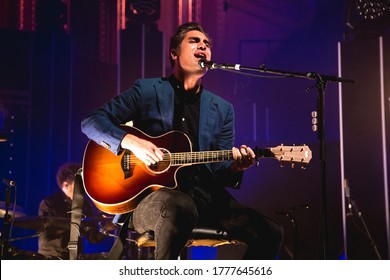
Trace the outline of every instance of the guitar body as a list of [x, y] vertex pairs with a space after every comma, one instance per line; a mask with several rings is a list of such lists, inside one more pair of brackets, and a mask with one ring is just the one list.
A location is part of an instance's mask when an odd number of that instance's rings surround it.
[[[83, 181], [85, 190], [87, 194], [92, 200], [98, 209], [110, 214], [120, 214], [129, 212], [133, 210], [141, 200], [149, 194], [161, 188], [176, 188], [177, 184], [176, 179], [176, 172], [181, 166], [173, 166], [169, 163], [157, 167], [151, 166], [149, 167], [139, 160], [129, 151], [123, 151], [120, 155], [115, 155], [107, 149], [90, 140], [86, 147], [83, 160]], [[172, 131], [157, 137], [152, 137], [135, 128], [122, 125], [122, 129], [138, 137], [151, 141], [165, 153], [169, 158], [169, 154], [175, 152], [191, 152], [192, 148], [190, 140], [184, 133], [177, 131]]]

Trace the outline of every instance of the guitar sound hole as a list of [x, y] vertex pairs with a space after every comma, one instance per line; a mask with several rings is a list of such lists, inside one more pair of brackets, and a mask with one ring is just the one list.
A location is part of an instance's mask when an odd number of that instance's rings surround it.
[[160, 150], [164, 153], [163, 160], [160, 161], [147, 167], [151, 172], [159, 174], [160, 173], [162, 173], [168, 170], [171, 164], [171, 157], [169, 151], [163, 148], [160, 148]]

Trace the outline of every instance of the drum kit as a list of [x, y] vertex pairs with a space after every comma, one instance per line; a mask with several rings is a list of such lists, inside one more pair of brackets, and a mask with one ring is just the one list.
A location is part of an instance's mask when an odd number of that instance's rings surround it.
[[[0, 215], [1, 223], [4, 225], [1, 234], [1, 259], [24, 260], [42, 260], [47, 258], [41, 254], [35, 252], [20, 250], [10, 244], [15, 241], [31, 238], [39, 237], [41, 233], [47, 230], [70, 231], [71, 220], [69, 218], [45, 216], [27, 216], [24, 212], [22, 208], [11, 203], [7, 206], [5, 202], [0, 201]], [[99, 219], [91, 218], [86, 218], [81, 221], [80, 227], [82, 233], [87, 231], [93, 222], [100, 227], [100, 232], [111, 237], [116, 237], [115, 232], [115, 226], [111, 223], [112, 217], [104, 217]], [[37, 233], [35, 234], [23, 237], [9, 238], [8, 235], [9, 231], [12, 227], [33, 230]], [[79, 259], [92, 259], [94, 260], [107, 258], [107, 253], [94, 253], [92, 254], [81, 254]], [[110, 223], [110, 226], [105, 226]]]
[[[2, 260], [39, 260], [50, 259], [39, 253], [30, 251], [20, 250], [10, 244], [13, 242], [32, 238], [36, 238], [48, 230], [51, 231], [70, 231], [71, 223], [71, 218], [47, 216], [27, 216], [22, 207], [15, 204], [10, 203], [10, 188], [15, 186], [15, 182], [3, 179], [3, 183], [7, 183], [5, 201], [0, 201], [0, 226], [2, 226], [0, 233], [0, 256]], [[97, 218], [85, 218], [81, 220], [80, 227], [80, 231], [81, 237], [90, 230], [92, 225], [97, 226], [99, 232], [115, 240], [118, 236], [118, 226], [112, 223], [113, 216], [107, 216], [102, 214]], [[139, 259], [145, 250], [138, 248], [136, 240], [137, 233], [133, 230], [129, 229], [127, 238], [128, 244], [125, 249], [124, 259]], [[107, 259], [108, 252], [101, 253], [79, 254], [78, 259], [87, 260]], [[13, 237], [11, 234], [14, 227], [36, 231], [33, 235], [18, 237]], [[150, 254], [150, 250], [148, 248], [147, 253], [148, 259]]]
[[[10, 245], [11, 242], [34, 237], [38, 237], [38, 234], [33, 235], [24, 237], [16, 238], [10, 238], [9, 233], [12, 229], [13, 226], [18, 227], [23, 227], [23, 222], [27, 217], [22, 208], [16, 205], [2, 201], [0, 201], [0, 217], [3, 226], [1, 236], [1, 259], [19, 259], [23, 260], [30, 259], [44, 259], [43, 256], [35, 252], [20, 250], [15, 247]], [[28, 226], [31, 227], [31, 224]]]

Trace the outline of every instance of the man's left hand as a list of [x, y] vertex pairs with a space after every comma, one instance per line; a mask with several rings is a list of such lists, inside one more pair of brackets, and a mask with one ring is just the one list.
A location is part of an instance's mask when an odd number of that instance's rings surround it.
[[253, 150], [249, 147], [245, 145], [241, 145], [240, 148], [233, 147], [232, 149], [234, 161], [231, 165], [231, 169], [235, 172], [240, 172], [245, 170], [254, 165], [255, 161], [255, 154]]

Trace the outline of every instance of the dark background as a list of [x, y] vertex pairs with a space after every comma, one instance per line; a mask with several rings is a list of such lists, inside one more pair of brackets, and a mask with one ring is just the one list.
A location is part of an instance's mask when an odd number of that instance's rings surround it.
[[[386, 170], [383, 147], [389, 146], [389, 69], [388, 18], [368, 21], [358, 15], [356, 1], [320, 0], [277, 1], [255, 0], [178, 1], [170, 0], [153, 1], [65, 0], [40, 0], [22, 1], [0, 0], [0, 138], [8, 141], [0, 142], [0, 177], [15, 181], [18, 185], [12, 192], [12, 201], [17, 194], [16, 204], [29, 216], [35, 216], [41, 199], [56, 190], [55, 175], [58, 166], [67, 161], [82, 161], [84, 149], [88, 139], [80, 132], [80, 120], [93, 109], [130, 86], [136, 78], [169, 75], [171, 71], [168, 58], [169, 38], [179, 24], [192, 20], [200, 22], [213, 40], [213, 62], [235, 63], [254, 68], [264, 64], [268, 69], [338, 76], [342, 75], [356, 81], [340, 88], [338, 83], [330, 82], [326, 86], [325, 102], [326, 182], [327, 202], [322, 204], [324, 186], [321, 171], [318, 133], [312, 131], [312, 112], [317, 110], [318, 90], [314, 87], [316, 81], [304, 78], [268, 77], [252, 77], [224, 71], [212, 70], [202, 79], [205, 86], [234, 104], [236, 116], [236, 145], [243, 143], [253, 146], [271, 147], [283, 144], [308, 145], [314, 154], [311, 162], [302, 170], [299, 165], [292, 169], [289, 164], [282, 168], [274, 159], [261, 159], [259, 167], [247, 170], [241, 190], [232, 192], [238, 200], [276, 219], [285, 227], [285, 239], [279, 259], [292, 259], [295, 247], [297, 259], [320, 259], [324, 258], [321, 222], [324, 215], [320, 205], [325, 205], [327, 210], [325, 233], [328, 238], [326, 253], [327, 260], [345, 258], [345, 241], [348, 241], [349, 258], [364, 259], [377, 259], [360, 219], [345, 216], [342, 176], [350, 178], [351, 196], [359, 206], [363, 217], [382, 258], [389, 259], [389, 245], [388, 180], [383, 180]], [[194, 249], [194, 258], [234, 258], [241, 252], [228, 247], [217, 249]], [[379, 36], [384, 36], [385, 106], [381, 107], [380, 85]], [[27, 238], [12, 244], [24, 250], [37, 251], [37, 238]], [[107, 252], [113, 240], [109, 238], [102, 244], [86, 244], [88, 252]], [[29, 236], [33, 231], [14, 228], [13, 237]], [[383, 138], [381, 111], [384, 107], [387, 138]], [[343, 116], [341, 120], [340, 93], [345, 94]], [[294, 208], [293, 215], [297, 227], [295, 233], [288, 210]], [[129, 8], [130, 2], [140, 8], [136, 16]], [[340, 123], [344, 123], [345, 136], [340, 138]], [[151, 10], [157, 12], [146, 17], [141, 12]], [[0, 194], [4, 202], [5, 184]], [[298, 237], [294, 243], [294, 232]]]

